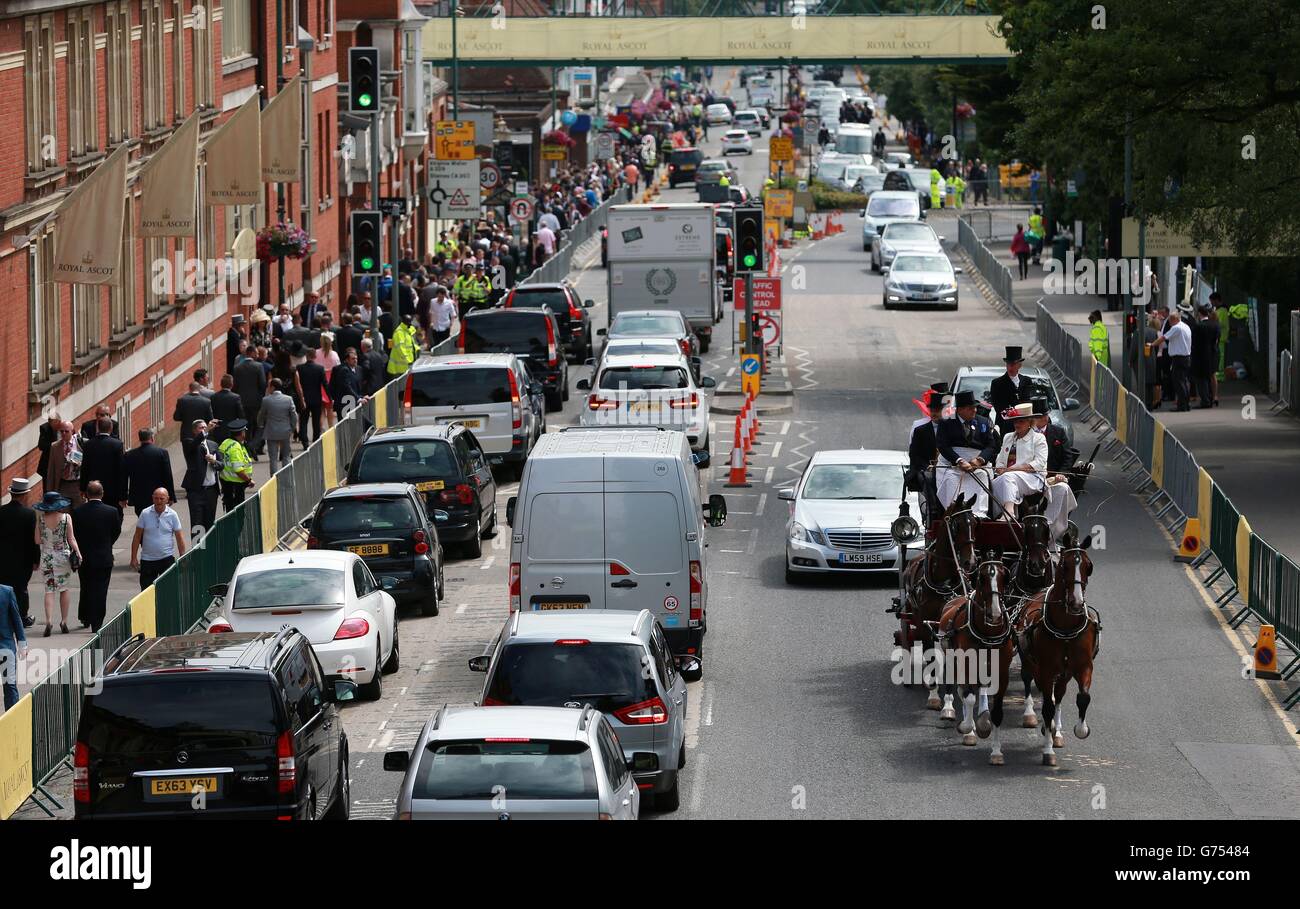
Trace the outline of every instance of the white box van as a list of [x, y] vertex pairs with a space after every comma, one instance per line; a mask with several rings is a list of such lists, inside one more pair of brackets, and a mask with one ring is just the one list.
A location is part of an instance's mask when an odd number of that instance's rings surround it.
[[652, 428], [570, 428], [543, 436], [527, 462], [518, 495], [507, 503], [507, 520], [511, 527], [510, 612], [567, 609], [651, 610], [662, 625], [674, 654], [702, 657], [702, 645], [707, 626], [707, 582], [704, 541], [705, 527], [726, 522], [726, 499], [716, 494], [704, 502], [699, 470], [708, 464], [707, 453], [692, 455], [686, 436], [681, 432]]

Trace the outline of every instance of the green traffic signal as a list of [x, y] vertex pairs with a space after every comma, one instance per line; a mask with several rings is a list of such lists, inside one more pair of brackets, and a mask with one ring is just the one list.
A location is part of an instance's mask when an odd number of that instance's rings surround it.
[[371, 271], [374, 267], [375, 262], [373, 258], [366, 257], [361, 259], [361, 266], [364, 271]]
[[371, 107], [373, 102], [372, 96], [367, 93], [363, 93], [358, 96], [359, 105], [363, 107]]
[[753, 268], [757, 262], [757, 257], [751, 253], [745, 255], [743, 259], [743, 264], [748, 268]]

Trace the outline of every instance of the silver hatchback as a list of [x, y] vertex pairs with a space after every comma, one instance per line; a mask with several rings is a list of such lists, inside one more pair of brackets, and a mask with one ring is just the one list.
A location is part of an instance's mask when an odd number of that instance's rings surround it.
[[[396, 820], [517, 819], [572, 820], [636, 820], [640, 809], [640, 793], [633, 779], [631, 765], [607, 719], [589, 705], [574, 709], [537, 707], [485, 708], [443, 706], [425, 725], [413, 751], [387, 751], [383, 769], [405, 773], [397, 801]], [[648, 762], [654, 755], [636, 755], [637, 759]]]

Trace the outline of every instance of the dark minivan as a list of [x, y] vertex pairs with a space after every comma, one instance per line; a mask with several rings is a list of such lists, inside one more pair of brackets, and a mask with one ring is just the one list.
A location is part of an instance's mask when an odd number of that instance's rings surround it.
[[675, 148], [669, 155], [669, 184], [671, 189], [681, 183], [694, 183], [699, 166], [704, 159], [703, 151], [695, 147]]
[[311, 645], [302, 634], [287, 625], [278, 632], [185, 635], [147, 639], [139, 633], [107, 657], [99, 690], [84, 696], [74, 752], [74, 810], [76, 819], [347, 819], [350, 807], [348, 743], [336, 702], [352, 699], [357, 686], [348, 679], [327, 684]]
[[592, 332], [589, 314], [585, 311], [595, 306], [592, 300], [582, 301], [573, 287], [566, 282], [546, 284], [542, 283], [517, 286], [509, 292], [502, 303], [502, 307], [507, 309], [527, 307], [549, 307], [559, 327], [562, 346], [572, 361], [581, 363], [592, 356]]
[[569, 397], [567, 359], [561, 348], [561, 335], [557, 321], [550, 307], [530, 308], [515, 307], [508, 309], [470, 311], [462, 320], [458, 345], [463, 353], [512, 353], [527, 361], [533, 375], [543, 383], [547, 407], [552, 411], [560, 410]]

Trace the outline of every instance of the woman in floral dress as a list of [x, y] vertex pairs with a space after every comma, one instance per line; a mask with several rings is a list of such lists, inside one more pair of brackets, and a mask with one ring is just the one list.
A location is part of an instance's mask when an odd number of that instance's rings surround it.
[[45, 584], [44, 600], [46, 623], [44, 636], [49, 637], [52, 631], [52, 619], [55, 601], [59, 601], [61, 633], [68, 634], [67, 620], [70, 604], [70, 591], [68, 585], [73, 570], [72, 563], [74, 554], [79, 564], [81, 557], [75, 538], [71, 518], [67, 511], [71, 504], [68, 498], [55, 491], [45, 493], [44, 500], [33, 507], [42, 514], [36, 528], [36, 541], [40, 548], [40, 565]]

